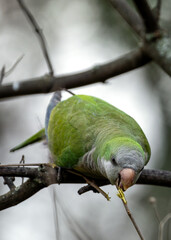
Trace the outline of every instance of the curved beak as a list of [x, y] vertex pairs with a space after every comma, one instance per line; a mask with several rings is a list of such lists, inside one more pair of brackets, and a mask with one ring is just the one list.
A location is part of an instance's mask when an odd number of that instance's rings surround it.
[[134, 184], [135, 172], [133, 169], [129, 168], [125, 168], [121, 170], [119, 174], [119, 176], [117, 180], [116, 185], [124, 191], [125, 191], [131, 186]]

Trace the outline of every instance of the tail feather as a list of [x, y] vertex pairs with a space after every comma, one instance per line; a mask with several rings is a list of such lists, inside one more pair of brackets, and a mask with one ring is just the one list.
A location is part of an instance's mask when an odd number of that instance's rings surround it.
[[47, 139], [48, 139], [47, 132], [49, 120], [52, 109], [61, 101], [61, 91], [56, 91], [53, 95], [47, 108], [45, 120], [45, 128], [42, 129], [38, 132], [20, 144], [11, 149], [10, 152], [13, 152], [29, 145], [42, 140], [46, 138]]
[[11, 149], [10, 148], [10, 152], [13, 152], [20, 149], [25, 147], [29, 145], [42, 140], [45, 139], [45, 130], [44, 128], [42, 129], [32, 136], [20, 144]]

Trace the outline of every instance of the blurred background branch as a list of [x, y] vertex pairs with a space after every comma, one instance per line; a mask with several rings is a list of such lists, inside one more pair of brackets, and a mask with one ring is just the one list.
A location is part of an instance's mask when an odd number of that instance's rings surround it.
[[124, 55], [117, 59], [105, 64], [95, 66], [89, 70], [83, 72], [72, 74], [61, 76], [53, 77], [49, 75], [46, 75], [42, 77], [18, 82], [17, 80], [17, 90], [15, 87], [15, 82], [11, 84], [7, 84], [0, 87], [0, 99], [32, 94], [44, 93], [53, 92], [57, 90], [60, 90], [64, 88], [68, 89], [87, 85], [99, 82], [104, 82], [110, 78], [132, 70], [140, 67], [146, 64], [150, 61], [150, 58], [139, 49], [136, 49]]

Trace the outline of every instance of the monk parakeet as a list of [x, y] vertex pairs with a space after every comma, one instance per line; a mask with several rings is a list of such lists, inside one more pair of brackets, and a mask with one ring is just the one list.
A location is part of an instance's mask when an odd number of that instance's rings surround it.
[[[33, 136], [35, 138], [41, 139], [45, 132], [51, 154], [55, 164], [61, 167], [74, 169], [87, 176], [94, 178], [107, 178], [111, 184], [116, 184], [124, 191], [135, 183], [144, 167], [150, 159], [150, 147], [147, 138], [140, 127], [135, 120], [120, 110], [106, 102], [95, 97], [84, 95], [75, 95], [60, 103], [60, 92], [55, 92], [47, 109], [45, 125], [45, 130], [43, 129]], [[24, 145], [22, 144], [11, 150], [15, 150], [30, 143], [31, 137], [28, 142], [26, 141]]]

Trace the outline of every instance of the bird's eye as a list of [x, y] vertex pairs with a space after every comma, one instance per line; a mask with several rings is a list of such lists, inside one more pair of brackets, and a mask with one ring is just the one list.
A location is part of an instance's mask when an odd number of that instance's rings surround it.
[[111, 161], [115, 166], [117, 164], [116, 161], [117, 160], [113, 157], [111, 160]]

